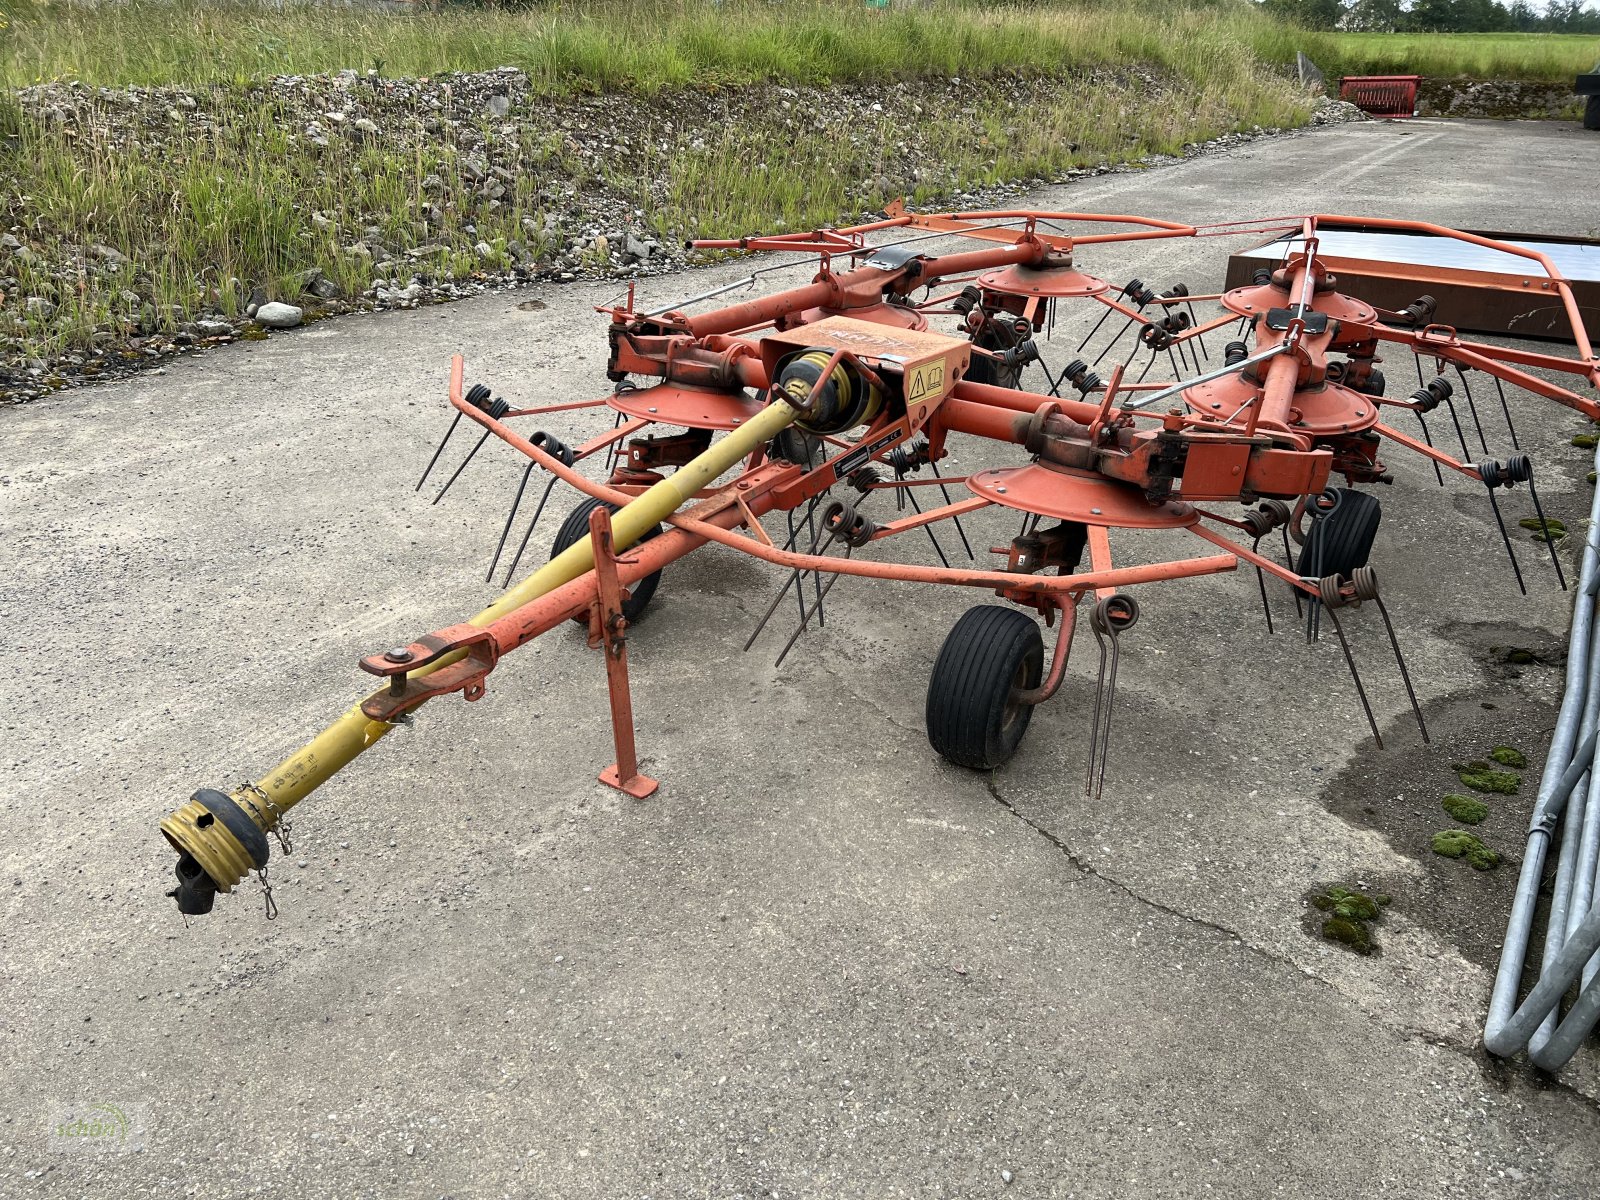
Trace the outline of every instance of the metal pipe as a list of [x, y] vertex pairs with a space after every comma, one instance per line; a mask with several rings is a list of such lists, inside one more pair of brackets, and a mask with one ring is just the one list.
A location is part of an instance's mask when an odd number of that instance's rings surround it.
[[[1490, 1053], [1507, 1057], [1526, 1047], [1600, 944], [1600, 910], [1591, 909], [1570, 931], [1570, 936], [1552, 957], [1547, 954], [1541, 978], [1519, 1010], [1515, 1003], [1525, 962], [1544, 867], [1556, 822], [1582, 778], [1594, 771], [1598, 740], [1594, 723], [1583, 733], [1584, 718], [1589, 715], [1593, 676], [1596, 593], [1600, 588], [1600, 494], [1598, 490], [1591, 504], [1567, 654], [1566, 685], [1531, 818], [1525, 850], [1486, 1019], [1484, 1045]], [[1546, 1026], [1536, 1061], [1551, 1070], [1565, 1062], [1593, 1022], [1594, 985], [1588, 987], [1566, 1020], [1552, 1031]], [[1594, 464], [1600, 469], [1599, 449]]]
[[[248, 788], [241, 788], [230, 797], [266, 832], [275, 827], [287, 811], [394, 728], [392, 723], [367, 717], [357, 704], [314, 739]], [[799, 411], [783, 400], [777, 400], [691, 461], [620, 509], [612, 519], [614, 543], [618, 551], [629, 548], [706, 486], [796, 420]], [[235, 836], [200, 801], [192, 799], [161, 821], [161, 829], [175, 849], [193, 856], [221, 892], [229, 892], [250, 868], [250, 858]], [[580, 539], [466, 622], [482, 629], [593, 569], [593, 541]], [[414, 677], [429, 674], [460, 659], [465, 652], [456, 652], [414, 672]], [[462, 363], [458, 356], [452, 368], [452, 397], [460, 393]]]
[[1145, 408], [1161, 400], [1177, 394], [1186, 389], [1239, 372], [1246, 368], [1275, 357], [1289, 349], [1289, 343], [1285, 341], [1275, 344], [1267, 350], [1234, 363], [1205, 372], [1190, 379], [1181, 381], [1121, 406], [1124, 410], [1137, 410]]

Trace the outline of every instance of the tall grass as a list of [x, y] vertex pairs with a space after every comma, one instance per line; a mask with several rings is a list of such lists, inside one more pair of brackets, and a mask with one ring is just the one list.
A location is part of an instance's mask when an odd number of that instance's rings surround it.
[[1499, 33], [1463, 34], [1311, 33], [1264, 22], [1252, 35], [1252, 44], [1259, 56], [1269, 62], [1292, 62], [1296, 50], [1304, 51], [1329, 77], [1369, 74], [1413, 74], [1438, 77], [1469, 77], [1474, 79], [1572, 82], [1574, 76], [1591, 71], [1600, 59], [1600, 36]]
[[279, 73], [303, 74], [350, 68], [411, 76], [512, 65], [522, 68], [540, 89], [553, 93], [735, 84], [765, 79], [811, 83], [1004, 72], [1056, 74], [1076, 67], [1139, 62], [1192, 74], [1209, 73], [1208, 57], [1218, 42], [1249, 44], [1248, 33], [1265, 21], [1245, 0], [1196, 0], [1154, 8], [1131, 0], [1092, 0], [1045, 5], [972, 0], [924, 0], [877, 11], [855, 0], [583, 0], [520, 10], [450, 8], [399, 13], [362, 6], [262, 5], [244, 0], [1, 0], [13, 24], [0, 51], [0, 80], [13, 86], [69, 78], [102, 84], [241, 82]]

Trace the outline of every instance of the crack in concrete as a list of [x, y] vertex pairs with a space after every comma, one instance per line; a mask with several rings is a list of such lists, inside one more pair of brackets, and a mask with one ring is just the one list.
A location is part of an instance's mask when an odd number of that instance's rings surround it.
[[[991, 798], [1026, 827], [1052, 845], [1075, 869], [1150, 909], [1225, 936], [1264, 961], [1289, 970], [1351, 1004], [1360, 1015], [1372, 1023], [1405, 1039], [1451, 1051], [1473, 1061], [1505, 1089], [1520, 1086], [1561, 1092], [1592, 1110], [1600, 1113], [1600, 1098], [1592, 1097], [1558, 1077], [1539, 1072], [1533, 1079], [1510, 1073], [1519, 1070], [1519, 1061], [1495, 1058], [1483, 1050], [1481, 1043], [1410, 1025], [1391, 1022], [1352, 999], [1334, 983], [1286, 957], [1248, 940], [1241, 931], [1168, 905], [1099, 870], [1057, 834], [1027, 817], [1001, 792], [992, 773], [985, 773], [982, 781]], [[925, 736], [925, 730], [907, 726], [883, 709], [866, 703], [854, 685], [859, 681], [837, 669], [828, 657], [819, 657], [811, 665], [843, 684], [862, 703], [858, 710], [873, 715], [906, 734]]]
[[1056, 848], [1077, 870], [1148, 908], [1233, 939], [1242, 947], [1267, 962], [1288, 969], [1353, 1005], [1358, 1013], [1371, 1022], [1404, 1038], [1449, 1050], [1474, 1061], [1507, 1088], [1518, 1085], [1563, 1093], [1594, 1111], [1600, 1112], [1600, 1098], [1591, 1097], [1560, 1078], [1540, 1073], [1534, 1081], [1509, 1074], [1518, 1068], [1517, 1061], [1489, 1056], [1480, 1043], [1413, 1026], [1389, 1022], [1348, 997], [1336, 984], [1292, 961], [1248, 940], [1240, 931], [1187, 912], [1144, 895], [1126, 883], [1105, 874], [1081, 856], [1061, 837], [1026, 816], [1002, 794], [991, 773], [984, 775], [984, 784], [991, 798], [1026, 827]]

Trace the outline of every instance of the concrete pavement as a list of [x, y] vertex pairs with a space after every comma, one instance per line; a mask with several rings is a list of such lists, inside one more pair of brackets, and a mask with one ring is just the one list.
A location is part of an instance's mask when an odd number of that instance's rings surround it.
[[[592, 782], [611, 755], [602, 670], [576, 629], [541, 639], [500, 666], [481, 704], [439, 701], [296, 811], [293, 853], [273, 859], [280, 920], [266, 924], [253, 882], [186, 927], [162, 894], [173, 866], [156, 821], [198, 786], [228, 786], [267, 768], [364, 692], [358, 656], [476, 612], [490, 594], [481, 577], [519, 467], [491, 447], [438, 508], [410, 487], [446, 422], [442, 391], [450, 354], [519, 403], [588, 397], [605, 391], [603, 326], [590, 310], [618, 289], [586, 285], [493, 295], [434, 310], [341, 319], [0, 414], [0, 905], [0, 1194], [22, 1196], [542, 1197], [973, 1196], [1589, 1197], [1600, 1158], [1595, 1053], [1553, 1086], [1475, 1046], [1514, 867], [1482, 876], [1427, 851], [1453, 763], [1508, 740], [1539, 760], [1557, 696], [1568, 600], [1524, 541], [1530, 596], [1516, 596], [1483, 496], [1397, 453], [1374, 558], [1437, 738], [1421, 747], [1377, 626], [1349, 619], [1389, 749], [1374, 751], [1333, 641], [1307, 648], [1279, 596], [1280, 634], [1264, 635], [1252, 578], [1241, 572], [1152, 590], [1125, 649], [1110, 772], [1099, 804], [1080, 798], [1094, 663], [1082, 648], [1061, 696], [1040, 712], [1018, 758], [990, 778], [943, 765], [927, 747], [921, 716], [927, 674], [949, 624], [978, 597], [842, 580], [827, 620], [774, 672], [778, 637], [738, 650], [778, 576], [714, 548], [673, 567], [630, 644], [641, 747], [663, 790], [640, 804]], [[1344, 126], [1041, 193], [1038, 205], [1207, 221], [1322, 210], [1421, 217], [1463, 227], [1596, 234], [1600, 139], [1568, 125], [1420, 122]], [[1517, 396], [1518, 428], [1552, 515], [1581, 519], [1590, 495], [1578, 415]], [[1393, 895], [1375, 958], [1351, 955], [1310, 935], [1305, 896], [1319, 884], [1361, 881]], [[1094, 274], [1215, 287], [1232, 243], [1209, 239], [1079, 255]], [[96, 1104], [128, 1113], [138, 1151], [75, 1146], [52, 1131], [62, 1111]], [[692, 293], [743, 273], [731, 264], [653, 282], [644, 302]], [[1499, 802], [1483, 836], [1513, 852], [1532, 797]], [[968, 472], [1000, 456], [965, 441], [956, 466]], [[551, 427], [583, 436], [604, 421], [582, 413]], [[1118, 553], [1170, 550], [1157, 534]]]

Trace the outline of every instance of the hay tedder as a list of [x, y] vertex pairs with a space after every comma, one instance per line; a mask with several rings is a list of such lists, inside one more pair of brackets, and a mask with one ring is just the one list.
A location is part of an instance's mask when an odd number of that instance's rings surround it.
[[[1002, 599], [968, 609], [946, 636], [927, 687], [926, 732], [936, 752], [963, 768], [992, 769], [1013, 755], [1036, 707], [1060, 689], [1082, 611], [1101, 656], [1085, 769], [1091, 797], [1104, 779], [1120, 639], [1139, 621], [1135, 586], [1252, 567], [1270, 631], [1269, 587], [1293, 594], [1307, 638], [1332, 625], [1375, 739], [1380, 735], [1340, 622], [1341, 610], [1370, 601], [1378, 611], [1420, 727], [1422, 719], [1369, 556], [1381, 508], [1364, 486], [1391, 482], [1380, 452], [1403, 449], [1483, 487], [1522, 585], [1497, 493], [1522, 483], [1540, 520], [1532, 462], [1518, 450], [1505, 384], [1600, 419], [1600, 371], [1567, 280], [1541, 250], [1423, 224], [1309, 216], [1201, 227], [1130, 216], [1018, 211], [925, 215], [894, 207], [884, 220], [848, 229], [696, 243], [711, 250], [803, 254], [663, 309], [636, 311], [632, 289], [608, 314], [610, 395], [519, 410], [451, 365], [451, 427], [422, 477], [426, 481], [463, 418], [483, 431], [440, 495], [492, 435], [528, 459], [489, 570], [510, 582], [557, 482], [581, 493], [556, 534], [551, 558], [475, 616], [360, 660], [381, 686], [271, 771], [228, 792], [203, 788], [160, 823], [178, 858], [175, 898], [184, 914], [202, 914], [253, 870], [265, 878], [269, 833], [284, 834], [289, 810], [430, 700], [454, 693], [477, 701], [502, 657], [549, 630], [580, 621], [605, 660], [616, 754], [600, 780], [640, 799], [658, 786], [638, 769], [625, 633], [655, 592], [664, 566], [709, 543], [763, 560], [788, 573], [750, 642], [786, 602], [798, 613], [794, 638], [824, 617], [828, 590], [842, 576], [967, 587]], [[1339, 227], [1434, 238], [1440, 244], [1514, 258], [1530, 287], [1564, 315], [1577, 357], [1465, 340], [1426, 294], [1393, 311], [1343, 293], [1319, 250], [1319, 231]], [[1282, 235], [1282, 255], [1231, 291], [1206, 295], [1132, 280], [1117, 288], [1079, 268], [1106, 243], [1262, 233]], [[580, 409], [611, 409], [611, 427], [582, 443], [527, 429], [529, 420]], [[961, 475], [948, 469], [956, 436], [1014, 448], [1012, 464]], [[1192, 537], [1194, 555], [1114, 561], [1111, 531], [1166, 531], [1142, 544], [1170, 548]], [[711, 310], [706, 303], [797, 264], [815, 271], [811, 282]], [[1379, 351], [1415, 360], [1418, 387], [1403, 399], [1388, 396]], [[1513, 453], [1492, 457], [1478, 408], [1497, 395]], [[544, 473], [542, 499], [519, 537], [519, 512], [535, 471]], [[1000, 517], [1002, 545], [973, 547], [979, 527]], [[933, 551], [912, 556], [893, 552], [909, 538]], [[1586, 385], [1584, 395], [1551, 381], [1566, 374]], [[1040, 623], [1057, 631], [1047, 655]]]

